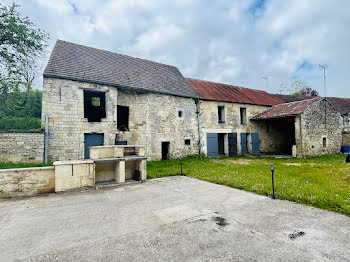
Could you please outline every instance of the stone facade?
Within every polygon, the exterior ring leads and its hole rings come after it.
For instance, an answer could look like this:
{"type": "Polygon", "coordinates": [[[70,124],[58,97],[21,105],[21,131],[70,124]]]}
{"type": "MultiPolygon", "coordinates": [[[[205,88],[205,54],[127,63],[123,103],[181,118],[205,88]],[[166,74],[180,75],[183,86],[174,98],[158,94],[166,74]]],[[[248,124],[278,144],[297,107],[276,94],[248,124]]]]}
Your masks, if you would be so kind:
{"type": "Polygon", "coordinates": [[[198,153],[198,134],[196,122],[196,106],[193,99],[152,93],[141,93],[121,91],[113,87],[60,79],[44,78],[42,106],[42,128],[45,124],[45,114],[49,115],[49,140],[48,161],[84,159],[84,134],[100,133],[104,134],[104,145],[114,145],[116,141],[125,141],[129,144],[145,145],[146,153],[150,160],[161,160],[161,152],[162,142],[170,142],[169,157],[176,157],[198,153]],[[84,116],[84,89],[104,91],[106,95],[106,117],[99,122],[89,122],[84,116]],[[117,105],[129,106],[129,129],[125,131],[117,131],[117,105]],[[184,139],[191,139],[190,145],[185,145],[184,139]],[[179,111],[183,112],[179,118],[179,111]]]}
{"type": "Polygon", "coordinates": [[[0,161],[5,162],[43,162],[44,144],[44,132],[0,132],[0,161]]]}
{"type": "Polygon", "coordinates": [[[339,153],[342,143],[342,117],[338,110],[330,103],[326,100],[320,100],[307,108],[300,116],[295,118],[295,129],[296,139],[297,155],[300,156],[300,119],[301,121],[301,129],[302,151],[303,157],[310,157],[320,155],[339,153]]]}
{"type": "Polygon", "coordinates": [[[130,92],[123,92],[119,91],[118,100],[118,105],[129,106],[130,111],[129,116],[129,131],[117,131],[117,139],[121,141],[126,141],[130,144],[141,145],[145,145],[146,153],[150,160],[161,160],[161,152],[162,142],[169,142],[169,157],[174,158],[191,154],[198,154],[198,131],[196,115],[196,105],[193,99],[151,93],[137,94],[130,92]],[[185,139],[190,140],[190,145],[185,145],[185,139]]]}
{"type": "Polygon", "coordinates": [[[35,168],[30,168],[8,169],[0,170],[0,198],[8,197],[25,196],[31,196],[43,193],[55,192],[55,172],[54,167],[37,167],[35,168]]]}
{"type": "MultiPolygon", "coordinates": [[[[260,151],[263,153],[274,153],[279,151],[284,139],[283,134],[278,128],[277,126],[271,126],[269,131],[267,127],[266,121],[250,121],[251,117],[270,108],[269,106],[265,106],[245,104],[200,100],[200,111],[201,113],[200,118],[201,138],[202,152],[206,154],[207,150],[207,133],[237,133],[237,140],[238,154],[241,154],[241,144],[240,133],[252,133],[254,132],[259,134],[260,151]],[[223,123],[219,123],[218,118],[218,106],[224,106],[225,121],[223,123]],[[240,108],[246,108],[246,120],[244,124],[241,124],[240,113],[240,108]]],[[[251,152],[251,142],[248,137],[249,144],[248,145],[248,153],[251,152]]]]}
{"type": "Polygon", "coordinates": [[[44,129],[45,123],[45,115],[48,114],[49,118],[49,134],[48,157],[49,162],[60,160],[73,160],[84,159],[84,133],[104,133],[104,145],[114,145],[116,129],[116,116],[115,112],[117,104],[118,90],[112,87],[98,85],[58,79],[50,79],[44,78],[42,104],[42,126],[44,129]],[[88,122],[88,118],[84,118],[84,95],[83,88],[102,91],[106,92],[106,117],[100,122],[88,122]]]}
{"type": "Polygon", "coordinates": [[[343,132],[346,133],[350,133],[350,114],[347,114],[343,116],[343,132]]]}
{"type": "MultiPolygon", "coordinates": [[[[196,104],[194,99],[168,95],[132,91],[106,86],[60,79],[44,78],[42,113],[42,126],[44,127],[45,114],[49,114],[49,146],[48,155],[49,161],[84,159],[84,134],[91,134],[96,133],[104,135],[103,145],[113,145],[117,142],[145,146],[146,154],[150,160],[160,160],[162,156],[162,142],[169,143],[169,152],[168,157],[173,158],[199,153],[198,121],[196,111],[196,104]],[[105,92],[106,104],[106,117],[99,122],[89,122],[84,116],[84,90],[96,90],[105,92]],[[129,126],[126,130],[118,130],[117,125],[118,106],[128,107],[129,112],[128,119],[129,126]]],[[[208,133],[237,133],[237,142],[238,154],[241,154],[241,143],[240,134],[247,133],[248,141],[247,140],[248,153],[252,152],[251,133],[259,133],[260,152],[267,154],[292,154],[292,146],[296,145],[297,155],[300,155],[299,117],[287,117],[276,120],[269,120],[251,121],[251,117],[270,108],[266,106],[224,102],[199,100],[201,149],[201,153],[207,153],[207,143],[206,139],[208,133]],[[218,106],[224,107],[224,120],[221,124],[218,120],[218,106]],[[245,123],[241,124],[240,108],[245,108],[246,112],[245,123]]],[[[340,113],[327,101],[323,100],[312,105],[301,114],[303,156],[313,156],[321,154],[330,154],[339,152],[342,140],[343,123],[340,113]],[[327,126],[323,126],[326,111],[327,126]]],[[[225,154],[228,154],[228,140],[225,136],[225,154]]]]}

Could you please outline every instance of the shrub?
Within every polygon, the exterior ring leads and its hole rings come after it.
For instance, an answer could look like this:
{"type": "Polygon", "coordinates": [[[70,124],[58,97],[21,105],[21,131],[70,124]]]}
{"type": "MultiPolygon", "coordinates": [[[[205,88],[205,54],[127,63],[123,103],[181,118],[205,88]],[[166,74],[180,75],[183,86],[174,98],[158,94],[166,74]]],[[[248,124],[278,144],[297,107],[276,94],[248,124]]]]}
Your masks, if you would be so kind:
{"type": "Polygon", "coordinates": [[[10,130],[8,131],[15,130],[40,130],[41,128],[41,119],[39,118],[35,118],[17,117],[7,117],[3,118],[0,118],[0,130],[10,130]]]}

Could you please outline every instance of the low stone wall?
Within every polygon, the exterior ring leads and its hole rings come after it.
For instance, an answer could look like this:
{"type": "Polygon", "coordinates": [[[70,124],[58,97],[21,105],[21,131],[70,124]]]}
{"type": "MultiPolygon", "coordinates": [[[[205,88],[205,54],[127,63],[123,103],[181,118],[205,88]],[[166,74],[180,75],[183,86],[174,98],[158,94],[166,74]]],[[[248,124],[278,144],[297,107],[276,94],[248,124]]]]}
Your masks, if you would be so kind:
{"type": "Polygon", "coordinates": [[[0,198],[12,197],[21,196],[31,196],[43,193],[55,192],[55,167],[35,167],[33,168],[4,169],[0,170],[0,198]]]}
{"type": "Polygon", "coordinates": [[[44,144],[44,133],[39,131],[37,132],[0,132],[0,162],[43,162],[44,144]]]}

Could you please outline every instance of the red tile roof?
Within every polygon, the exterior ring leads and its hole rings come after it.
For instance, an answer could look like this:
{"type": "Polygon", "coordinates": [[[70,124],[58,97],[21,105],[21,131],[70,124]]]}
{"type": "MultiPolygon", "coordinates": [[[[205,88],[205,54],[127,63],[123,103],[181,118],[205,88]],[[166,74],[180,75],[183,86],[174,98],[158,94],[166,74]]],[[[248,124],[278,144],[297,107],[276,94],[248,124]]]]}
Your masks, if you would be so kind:
{"type": "Polygon", "coordinates": [[[266,105],[270,106],[280,104],[285,102],[277,97],[264,91],[245,88],[230,85],[226,84],[218,83],[208,81],[186,78],[187,81],[200,98],[204,100],[209,100],[231,102],[250,104],[261,105],[266,105]]]}
{"type": "Polygon", "coordinates": [[[269,109],[264,112],[253,117],[252,119],[259,120],[277,118],[285,117],[290,116],[295,116],[301,113],[306,110],[309,106],[316,102],[324,98],[318,97],[317,98],[300,101],[293,102],[281,104],[275,106],[270,109],[269,109]]]}

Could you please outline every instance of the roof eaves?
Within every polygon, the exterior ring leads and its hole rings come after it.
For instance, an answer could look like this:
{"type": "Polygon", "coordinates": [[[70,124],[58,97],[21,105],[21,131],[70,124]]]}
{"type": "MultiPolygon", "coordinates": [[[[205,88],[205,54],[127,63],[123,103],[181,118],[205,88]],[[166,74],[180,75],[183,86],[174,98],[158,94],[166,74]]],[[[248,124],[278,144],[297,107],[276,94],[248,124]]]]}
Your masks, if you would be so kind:
{"type": "Polygon", "coordinates": [[[266,104],[260,104],[254,103],[240,102],[227,100],[211,99],[201,98],[199,95],[199,100],[208,101],[219,102],[223,102],[237,104],[243,104],[252,105],[265,106],[272,107],[276,105],[266,104]]]}
{"type": "Polygon", "coordinates": [[[77,81],[87,83],[103,85],[132,91],[136,91],[146,93],[154,93],[167,95],[195,99],[200,97],[196,96],[191,96],[176,94],[168,92],[164,92],[160,91],[150,90],[142,88],[137,88],[129,86],[114,84],[105,82],[88,80],[81,79],[69,77],[60,76],[51,74],[45,74],[44,72],[43,77],[46,78],[61,79],[73,81],[77,81]]]}
{"type": "Polygon", "coordinates": [[[288,117],[294,117],[299,115],[302,113],[294,114],[287,114],[281,115],[270,117],[260,117],[259,115],[263,114],[262,112],[261,114],[253,116],[251,119],[252,120],[262,120],[277,119],[288,117]]]}

